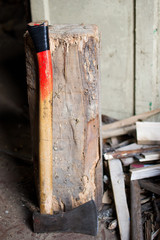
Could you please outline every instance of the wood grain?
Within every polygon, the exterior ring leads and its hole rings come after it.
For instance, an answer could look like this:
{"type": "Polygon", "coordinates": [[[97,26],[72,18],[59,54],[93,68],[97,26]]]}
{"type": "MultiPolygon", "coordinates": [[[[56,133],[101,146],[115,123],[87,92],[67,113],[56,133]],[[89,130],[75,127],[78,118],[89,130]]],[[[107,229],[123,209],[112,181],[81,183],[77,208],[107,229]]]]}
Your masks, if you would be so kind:
{"type": "MultiPolygon", "coordinates": [[[[99,39],[98,28],[94,25],[53,25],[50,29],[50,47],[52,56],[53,74],[53,162],[53,207],[55,211],[68,210],[78,206],[92,199],[96,200],[97,206],[102,202],[102,165],[101,161],[100,132],[99,103],[99,39]]],[[[36,82],[35,75],[31,74],[28,77],[28,83],[32,83],[36,82]]],[[[31,112],[35,115],[35,105],[31,112]]],[[[28,64],[32,61],[27,59],[28,64]]],[[[34,104],[31,99],[30,105],[34,104]]],[[[35,89],[37,90],[37,85],[35,89]]]]}
{"type": "Polygon", "coordinates": [[[138,181],[136,180],[130,182],[131,188],[131,239],[134,240],[143,240],[143,232],[142,223],[141,206],[140,191],[140,187],[138,181]]]}

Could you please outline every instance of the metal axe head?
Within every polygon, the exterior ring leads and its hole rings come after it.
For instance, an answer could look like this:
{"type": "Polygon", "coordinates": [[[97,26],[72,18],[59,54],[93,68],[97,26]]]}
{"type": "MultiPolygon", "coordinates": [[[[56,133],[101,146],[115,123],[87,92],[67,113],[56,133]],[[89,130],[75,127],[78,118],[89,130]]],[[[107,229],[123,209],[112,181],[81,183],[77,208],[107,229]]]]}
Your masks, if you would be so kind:
{"type": "Polygon", "coordinates": [[[90,201],[78,207],[71,210],[72,211],[64,212],[59,214],[51,215],[41,214],[37,212],[33,213],[33,218],[34,232],[38,233],[51,232],[70,232],[85,234],[96,236],[98,231],[98,222],[97,211],[96,206],[93,200],[90,201]]]}

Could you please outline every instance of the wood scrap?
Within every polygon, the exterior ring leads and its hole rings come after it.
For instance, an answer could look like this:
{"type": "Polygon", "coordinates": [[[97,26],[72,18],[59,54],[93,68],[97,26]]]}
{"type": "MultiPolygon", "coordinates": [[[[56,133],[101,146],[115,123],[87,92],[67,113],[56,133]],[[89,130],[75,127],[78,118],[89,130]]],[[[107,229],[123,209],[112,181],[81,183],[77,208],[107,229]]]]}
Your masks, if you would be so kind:
{"type": "Polygon", "coordinates": [[[141,209],[142,212],[146,212],[151,210],[152,209],[152,205],[151,202],[146,202],[148,203],[142,204],[141,209]]]}
{"type": "Polygon", "coordinates": [[[117,227],[118,223],[117,225],[117,220],[116,219],[112,221],[111,221],[108,226],[109,231],[110,230],[113,230],[117,227]]]}
{"type": "Polygon", "coordinates": [[[109,152],[104,154],[105,161],[106,160],[119,159],[123,158],[132,157],[137,154],[143,153],[144,152],[159,151],[160,151],[160,146],[155,146],[157,147],[150,147],[137,149],[122,151],[109,152]]]}
{"type": "Polygon", "coordinates": [[[118,121],[118,120],[109,116],[102,114],[101,119],[102,119],[102,123],[108,124],[112,123],[116,121],[118,121]]]}
{"type": "Polygon", "coordinates": [[[151,199],[151,197],[147,197],[142,199],[141,200],[141,204],[144,204],[150,201],[151,199]]]}
{"type": "Polygon", "coordinates": [[[133,181],[131,181],[131,236],[132,240],[143,240],[142,220],[141,211],[141,207],[140,192],[140,188],[139,184],[137,180],[133,181]]]}
{"type": "MultiPolygon", "coordinates": [[[[131,144],[128,144],[131,137],[128,134],[128,140],[126,134],[123,138],[118,136],[111,137],[102,141],[109,144],[107,146],[104,150],[104,164],[107,163],[106,168],[109,168],[114,198],[115,206],[116,210],[119,229],[121,239],[124,239],[121,234],[122,232],[121,228],[122,226],[121,211],[119,205],[120,205],[119,201],[121,201],[120,194],[124,196],[124,198],[129,200],[129,189],[130,187],[131,195],[130,201],[131,207],[131,231],[132,239],[150,239],[155,237],[159,234],[156,232],[159,228],[159,224],[156,216],[160,208],[160,204],[156,204],[158,208],[154,208],[153,195],[156,194],[156,198],[157,200],[157,195],[160,191],[156,191],[159,187],[157,182],[159,179],[158,177],[155,183],[153,178],[152,181],[144,179],[153,177],[160,175],[160,165],[158,161],[160,158],[160,145],[140,145],[135,143],[131,144]],[[142,181],[146,181],[150,183],[146,189],[139,189],[142,188],[144,187],[139,183],[142,181]],[[125,182],[125,188],[119,183],[119,179],[122,175],[126,177],[122,180],[125,182]],[[123,162],[123,167],[120,172],[119,165],[119,161],[123,162]],[[140,168],[134,168],[129,170],[128,166],[132,168],[134,162],[135,166],[140,168]],[[123,140],[128,145],[121,147],[117,147],[123,145],[123,140]],[[142,163],[140,159],[147,161],[142,163]],[[132,217],[135,215],[137,217],[132,217]],[[150,227],[150,229],[146,228],[150,227]],[[157,162],[153,161],[156,160],[157,162]]],[[[117,133],[119,129],[113,129],[113,133],[117,131],[117,133]]],[[[105,186],[107,190],[108,188],[109,181],[105,186]]],[[[106,131],[109,133],[112,129],[106,131]]],[[[121,208],[125,209],[123,208],[121,204],[121,208]]]]}
{"type": "Polygon", "coordinates": [[[160,123],[158,122],[137,122],[136,125],[137,138],[138,144],[160,144],[160,123]]]}
{"type": "Polygon", "coordinates": [[[149,153],[144,153],[140,154],[139,159],[140,162],[153,161],[155,161],[160,160],[160,152],[151,152],[149,153]]]}
{"type": "MultiPolygon", "coordinates": [[[[119,151],[125,151],[138,149],[142,148],[142,145],[139,145],[135,143],[131,143],[133,144],[129,144],[126,146],[122,147],[116,150],[119,151]]],[[[130,156],[132,157],[125,158],[121,158],[121,160],[124,166],[128,166],[136,161],[134,157],[135,156],[130,156]]]]}
{"type": "Polygon", "coordinates": [[[149,180],[139,180],[139,185],[140,183],[141,188],[143,188],[149,191],[157,194],[160,195],[160,185],[152,182],[149,180]]]}
{"type": "Polygon", "coordinates": [[[153,233],[152,232],[151,240],[154,240],[160,233],[160,227],[158,230],[153,233]]]}
{"type": "Polygon", "coordinates": [[[120,148],[125,147],[135,142],[134,138],[129,138],[131,139],[128,139],[117,144],[118,145],[113,145],[112,147],[116,149],[118,149],[118,147],[120,151],[120,148]]]}
{"type": "Polygon", "coordinates": [[[130,218],[129,213],[126,196],[125,192],[125,188],[123,171],[121,162],[119,159],[115,159],[111,161],[108,161],[110,174],[112,186],[114,197],[118,222],[120,233],[120,235],[121,239],[125,240],[129,240],[130,238],[130,218]]]}
{"type": "Polygon", "coordinates": [[[127,127],[123,127],[115,129],[104,130],[103,126],[104,127],[107,125],[103,125],[102,128],[102,137],[103,139],[107,138],[116,137],[114,136],[119,136],[131,133],[136,130],[136,125],[129,126],[127,127]]]}
{"type": "Polygon", "coordinates": [[[150,240],[151,238],[151,231],[152,225],[151,218],[148,218],[145,222],[144,227],[145,225],[145,240],[150,240]]]}
{"type": "MultiPolygon", "coordinates": [[[[158,208],[158,204],[157,204],[155,195],[154,194],[152,198],[153,200],[153,204],[155,212],[155,216],[156,214],[155,218],[157,223],[159,223],[160,221],[160,213],[158,208]]],[[[160,226],[159,225],[159,227],[160,227],[160,226]]]]}
{"type": "Polygon", "coordinates": [[[140,179],[153,177],[155,176],[159,176],[160,174],[160,164],[155,164],[157,165],[147,166],[145,168],[145,166],[138,168],[136,168],[130,169],[131,175],[131,181],[134,180],[140,179]]]}
{"type": "Polygon", "coordinates": [[[102,203],[105,204],[111,204],[112,202],[112,200],[109,195],[109,191],[108,190],[104,192],[102,199],[102,203]]]}
{"type": "Polygon", "coordinates": [[[116,122],[105,125],[102,126],[102,132],[113,129],[124,127],[135,124],[137,121],[141,121],[146,119],[156,114],[160,113],[160,108],[147,112],[137,115],[133,116],[129,118],[117,121],[116,122]]]}

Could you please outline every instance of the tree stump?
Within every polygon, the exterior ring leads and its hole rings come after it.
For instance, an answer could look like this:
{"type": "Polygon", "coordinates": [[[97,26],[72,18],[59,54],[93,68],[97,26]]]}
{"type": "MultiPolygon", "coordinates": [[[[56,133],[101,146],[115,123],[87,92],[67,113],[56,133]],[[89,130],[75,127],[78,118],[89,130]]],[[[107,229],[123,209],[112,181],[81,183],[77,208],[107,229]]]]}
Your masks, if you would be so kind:
{"type": "MultiPolygon", "coordinates": [[[[97,207],[101,205],[103,188],[102,175],[101,148],[100,125],[99,100],[99,37],[97,25],[82,25],[56,25],[50,26],[49,30],[50,48],[52,57],[53,75],[53,167],[53,207],[54,211],[65,211],[76,207],[92,199],[96,201],[97,207]]],[[[27,74],[28,94],[30,113],[32,135],[33,147],[33,157],[35,165],[36,178],[38,187],[38,95],[38,75],[36,55],[33,44],[27,31],[25,37],[26,63],[27,74]]]]}

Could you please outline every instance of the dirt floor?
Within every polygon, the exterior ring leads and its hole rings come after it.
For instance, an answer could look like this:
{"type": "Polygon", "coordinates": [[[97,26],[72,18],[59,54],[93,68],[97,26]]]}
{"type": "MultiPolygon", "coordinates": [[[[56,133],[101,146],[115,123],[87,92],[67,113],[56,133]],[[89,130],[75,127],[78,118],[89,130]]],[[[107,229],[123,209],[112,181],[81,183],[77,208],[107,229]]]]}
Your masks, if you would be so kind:
{"type": "Polygon", "coordinates": [[[78,234],[61,234],[63,233],[37,234],[33,233],[32,222],[32,215],[34,210],[38,210],[38,204],[34,184],[33,163],[31,157],[31,141],[29,119],[27,97],[27,87],[25,77],[25,59],[23,39],[23,35],[26,28],[26,23],[30,20],[29,11],[29,0],[4,0],[0,2],[0,39],[1,37],[0,48],[1,53],[0,56],[0,240],[32,240],[36,239],[43,240],[57,239],[62,240],[66,239],[69,240],[87,240],[98,240],[117,239],[114,232],[105,230],[105,224],[100,224],[98,236],[96,237],[78,234]]]}
{"type": "Polygon", "coordinates": [[[38,205],[34,185],[33,166],[31,158],[31,140],[29,122],[23,115],[15,114],[15,112],[9,110],[5,113],[1,111],[0,118],[0,240],[9,240],[13,239],[18,240],[29,240],[36,239],[45,240],[56,239],[63,240],[65,239],[70,240],[74,239],[75,240],[99,240],[116,239],[115,232],[107,231],[104,224],[100,224],[98,236],[96,237],[78,234],[47,233],[43,234],[37,234],[33,233],[32,222],[32,215],[34,210],[38,210],[38,205]]]}

